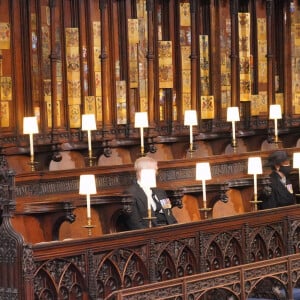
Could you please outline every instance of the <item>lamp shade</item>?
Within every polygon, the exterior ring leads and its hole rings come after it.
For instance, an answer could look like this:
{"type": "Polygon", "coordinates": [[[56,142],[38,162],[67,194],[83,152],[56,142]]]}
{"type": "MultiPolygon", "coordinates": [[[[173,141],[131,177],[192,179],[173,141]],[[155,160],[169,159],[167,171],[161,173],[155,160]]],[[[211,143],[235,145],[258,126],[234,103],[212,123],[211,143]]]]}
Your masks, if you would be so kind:
{"type": "Polygon", "coordinates": [[[156,169],[142,169],[140,175],[140,183],[142,187],[153,188],[151,187],[156,187],[156,169]]]}
{"type": "Polygon", "coordinates": [[[248,160],[248,174],[253,174],[251,175],[258,174],[262,174],[262,164],[261,157],[249,157],[248,160]]]}
{"type": "Polygon", "coordinates": [[[227,120],[228,122],[232,121],[230,122],[236,121],[240,121],[239,108],[237,107],[227,107],[227,120]]]}
{"type": "Polygon", "coordinates": [[[269,115],[269,119],[281,119],[282,117],[281,106],[278,104],[272,104],[271,106],[270,104],[269,115]]]}
{"type": "Polygon", "coordinates": [[[83,174],[85,175],[80,175],[80,179],[79,194],[83,195],[87,195],[96,194],[96,189],[95,176],[90,174],[83,174]]]}
{"type": "Polygon", "coordinates": [[[39,132],[38,128],[37,117],[35,116],[31,117],[24,117],[23,120],[23,133],[26,134],[34,134],[39,132]]]}
{"type": "Polygon", "coordinates": [[[135,128],[145,128],[149,126],[148,121],[148,113],[146,112],[136,112],[135,115],[135,128]]]}
{"type": "Polygon", "coordinates": [[[197,117],[197,113],[196,110],[186,110],[184,114],[184,125],[187,126],[193,126],[198,125],[197,117]]]}
{"type": "Polygon", "coordinates": [[[196,166],[196,180],[209,180],[211,179],[211,175],[210,164],[207,162],[203,162],[201,163],[197,163],[196,166]]]}
{"type": "Polygon", "coordinates": [[[300,152],[296,152],[294,153],[293,154],[293,168],[300,168],[300,152]]]}
{"type": "Polygon", "coordinates": [[[97,128],[96,129],[96,124],[95,115],[93,114],[83,114],[82,117],[82,130],[96,130],[97,128]]]}

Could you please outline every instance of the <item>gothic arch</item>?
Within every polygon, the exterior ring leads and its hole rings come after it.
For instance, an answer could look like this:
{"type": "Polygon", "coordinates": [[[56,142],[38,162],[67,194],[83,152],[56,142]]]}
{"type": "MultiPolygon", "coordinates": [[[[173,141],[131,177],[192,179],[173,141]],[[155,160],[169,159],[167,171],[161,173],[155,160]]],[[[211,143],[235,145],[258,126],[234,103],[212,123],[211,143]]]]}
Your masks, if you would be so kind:
{"type": "Polygon", "coordinates": [[[173,258],[172,257],[168,251],[164,250],[160,255],[157,262],[156,276],[160,282],[161,281],[162,281],[171,279],[176,278],[176,269],[173,258]]]}
{"type": "Polygon", "coordinates": [[[264,240],[261,236],[260,234],[257,234],[252,241],[250,245],[250,261],[253,262],[260,261],[267,258],[267,248],[266,244],[264,240]]]}
{"type": "Polygon", "coordinates": [[[272,276],[267,276],[269,277],[264,277],[259,280],[252,286],[247,298],[247,299],[256,298],[260,298],[275,299],[279,300],[284,299],[292,299],[288,294],[287,289],[284,283],[282,282],[277,278],[272,276]]]}
{"type": "Polygon", "coordinates": [[[216,288],[208,290],[206,292],[199,297],[194,300],[208,300],[223,299],[238,300],[239,298],[233,291],[227,288],[216,288]]]}
{"type": "Polygon", "coordinates": [[[87,290],[84,279],[81,272],[73,262],[57,259],[59,260],[54,260],[48,261],[42,264],[36,272],[34,279],[34,291],[36,299],[56,299],[65,297],[67,295],[74,294],[78,297],[83,295],[83,293],[87,290]]]}
{"type": "Polygon", "coordinates": [[[190,275],[197,273],[197,270],[195,269],[196,263],[196,259],[193,253],[190,248],[186,246],[182,248],[178,256],[177,265],[177,276],[180,277],[190,275]]]}
{"type": "Polygon", "coordinates": [[[107,255],[101,259],[95,274],[97,283],[97,297],[106,297],[114,291],[121,288],[122,286],[127,287],[131,287],[141,285],[148,282],[148,275],[147,270],[141,257],[136,253],[130,250],[126,249],[118,249],[112,251],[107,255]]]}

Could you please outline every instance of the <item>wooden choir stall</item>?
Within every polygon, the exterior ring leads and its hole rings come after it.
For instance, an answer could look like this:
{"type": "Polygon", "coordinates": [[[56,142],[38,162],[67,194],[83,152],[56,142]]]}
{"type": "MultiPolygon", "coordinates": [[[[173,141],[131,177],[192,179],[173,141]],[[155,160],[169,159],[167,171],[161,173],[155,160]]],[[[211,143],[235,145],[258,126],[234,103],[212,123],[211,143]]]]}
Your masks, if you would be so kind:
{"type": "Polygon", "coordinates": [[[97,300],[146,299],[206,300],[211,299],[300,299],[300,256],[299,163],[296,158],[300,151],[300,2],[295,0],[70,0],[0,0],[0,272],[0,299],[93,299],[97,300]],[[133,208],[133,196],[125,192],[135,179],[134,161],[141,156],[149,156],[158,162],[157,185],[167,192],[177,224],[129,231],[124,222],[133,208]],[[261,210],[262,193],[270,189],[270,167],[266,164],[270,155],[277,150],[287,151],[293,169],[291,175],[295,205],[261,210]],[[87,175],[96,180],[94,192],[81,189],[81,179],[87,175]],[[202,162],[209,166],[209,176],[197,171],[202,162]],[[262,164],[260,170],[254,169],[254,158],[262,164]]]}

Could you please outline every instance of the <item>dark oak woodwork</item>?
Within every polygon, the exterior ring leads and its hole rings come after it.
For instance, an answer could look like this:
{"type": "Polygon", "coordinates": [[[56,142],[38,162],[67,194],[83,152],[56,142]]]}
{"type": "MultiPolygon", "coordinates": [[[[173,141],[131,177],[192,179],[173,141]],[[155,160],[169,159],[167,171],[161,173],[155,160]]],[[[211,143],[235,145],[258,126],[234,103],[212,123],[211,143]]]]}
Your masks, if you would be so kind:
{"type": "MultiPolygon", "coordinates": [[[[0,49],[1,80],[0,157],[0,299],[154,299],[164,297],[199,299],[244,299],[254,297],[275,298],[274,290],[281,289],[289,299],[300,286],[299,254],[300,248],[300,218],[299,205],[266,211],[253,211],[253,178],[246,173],[248,156],[261,156],[264,164],[270,153],[277,149],[286,149],[290,156],[299,151],[300,119],[296,104],[293,69],[295,50],[292,45],[294,41],[292,4],[298,9],[298,1],[263,0],[259,1],[217,0],[145,0],[85,0],[0,0],[1,26],[10,25],[9,49],[0,49]],[[127,232],[123,222],[132,204],[131,196],[123,193],[135,178],[133,163],[140,154],[139,130],[134,127],[134,112],[141,109],[139,87],[130,87],[130,60],[128,46],[128,19],[137,18],[138,2],[144,6],[147,40],[144,55],[147,61],[146,90],[150,127],[145,129],[145,152],[159,161],[157,185],[167,191],[180,224],[131,232],[127,232]],[[194,151],[189,153],[189,129],[184,125],[180,11],[182,3],[189,3],[191,43],[190,64],[190,107],[201,113],[201,91],[199,43],[199,34],[209,35],[210,86],[209,91],[214,97],[215,113],[213,119],[199,121],[199,125],[194,127],[194,151]],[[251,16],[251,93],[255,95],[262,90],[267,92],[267,104],[274,104],[277,91],[283,94],[283,117],[278,123],[279,143],[274,143],[273,122],[269,121],[267,111],[256,116],[251,116],[251,101],[240,102],[239,28],[238,17],[239,12],[249,12],[251,16]],[[96,86],[95,65],[100,62],[101,74],[100,84],[102,112],[92,136],[93,159],[88,161],[87,134],[78,126],[71,126],[70,105],[76,101],[79,119],[85,111],[84,96],[95,96],[96,86]],[[78,51],[80,98],[74,100],[69,90],[66,42],[66,28],[77,28],[79,33],[78,51]],[[159,29],[163,40],[172,41],[173,87],[165,90],[165,104],[160,104],[158,43],[159,29]],[[230,21],[230,103],[222,103],[221,38],[226,20],[230,21]],[[79,193],[79,175],[92,173],[96,175],[97,195],[91,197],[92,223],[91,236],[87,236],[86,199],[79,193]],[[267,82],[259,83],[257,17],[266,20],[267,82]],[[23,116],[38,115],[40,132],[34,136],[34,146],[37,163],[34,173],[29,163],[29,137],[23,134],[23,116]],[[203,211],[203,187],[195,178],[195,164],[204,161],[210,162],[212,177],[207,183],[208,212],[203,211]],[[225,112],[228,105],[241,107],[241,121],[237,123],[237,148],[233,149],[231,142],[231,124],[226,121],[225,112]],[[117,124],[117,79],[126,81],[126,124],[117,124]],[[11,99],[7,101],[7,109],[3,105],[3,77],[11,77],[11,99]],[[94,22],[101,22],[99,37],[101,44],[98,57],[94,54],[94,22]],[[1,124],[6,116],[9,120],[8,127],[1,124]],[[117,65],[120,73],[117,77],[117,65]]],[[[269,184],[269,169],[264,167],[263,174],[258,176],[259,191],[269,184]]],[[[292,179],[299,203],[299,173],[294,169],[292,179]]]]}
{"type": "MultiPolygon", "coordinates": [[[[188,277],[186,282],[195,278],[194,274],[202,274],[201,278],[207,280],[221,276],[227,276],[233,272],[252,269],[254,273],[258,264],[250,265],[257,261],[260,267],[265,269],[265,276],[271,276],[274,267],[267,268],[273,265],[278,261],[273,259],[281,257],[284,262],[284,256],[299,252],[299,212],[298,205],[284,208],[243,214],[234,217],[194,222],[144,230],[107,235],[98,238],[80,239],[43,243],[37,243],[30,247],[20,243],[18,248],[23,250],[26,255],[22,256],[25,261],[23,270],[26,281],[24,293],[18,287],[14,293],[24,295],[24,299],[31,299],[33,291],[37,298],[43,298],[46,291],[55,298],[57,293],[89,295],[92,299],[111,299],[113,293],[123,288],[144,285],[153,282],[163,282],[165,287],[168,280],[173,285],[172,279],[188,277]],[[76,290],[72,292],[69,287],[76,285],[76,290]]],[[[0,228],[2,238],[11,240],[11,231],[7,236],[2,234],[8,220],[4,219],[0,228]]],[[[237,279],[237,284],[242,284],[244,279],[249,281],[250,277],[237,279]]],[[[256,284],[253,277],[253,287],[246,292],[250,294],[256,284]]],[[[225,278],[221,286],[225,286],[230,283],[225,278]]],[[[150,286],[152,295],[156,292],[154,286],[150,286]]],[[[221,287],[215,282],[212,286],[217,289],[221,287]]],[[[210,284],[204,291],[208,293],[211,288],[210,284]]],[[[0,267],[4,263],[0,261],[0,267]]]]}
{"type": "MultiPolygon", "coordinates": [[[[84,214],[86,203],[85,198],[79,194],[79,178],[81,174],[96,174],[97,195],[91,197],[93,215],[93,220],[99,231],[95,231],[94,235],[123,231],[122,220],[126,211],[130,209],[130,196],[124,194],[125,190],[135,181],[135,175],[133,164],[119,166],[103,167],[94,167],[57,171],[46,172],[38,171],[16,175],[16,216],[19,216],[14,221],[14,225],[21,231],[26,241],[47,241],[59,239],[59,228],[65,221],[74,222],[74,215],[78,215],[80,222],[84,222],[84,214]],[[28,222],[36,222],[40,228],[41,236],[32,234],[29,227],[22,228],[21,224],[28,222]]],[[[194,158],[164,162],[159,162],[159,168],[157,178],[157,185],[168,192],[174,207],[177,207],[176,212],[181,222],[188,222],[196,219],[190,219],[194,209],[198,210],[198,220],[212,217],[212,213],[217,213],[217,202],[230,203],[223,213],[229,215],[233,213],[249,212],[256,208],[250,203],[253,198],[253,177],[247,174],[248,154],[233,155],[223,155],[202,159],[194,158]],[[203,194],[201,182],[196,181],[195,176],[196,163],[200,161],[208,161],[211,167],[212,179],[206,182],[207,188],[207,207],[211,209],[207,217],[201,210],[203,194]],[[239,209],[230,212],[231,205],[238,205],[239,209]],[[232,191],[237,191],[231,195],[232,191]]],[[[269,184],[268,173],[271,171],[266,168],[263,175],[258,175],[258,191],[263,190],[265,186],[269,184]]],[[[298,174],[293,172],[292,177],[295,192],[299,191],[298,174]]],[[[270,152],[266,151],[252,154],[261,156],[264,164],[270,152]]],[[[79,237],[86,237],[86,231],[82,230],[82,234],[75,235],[79,237]]],[[[294,149],[286,149],[291,156],[294,149]]],[[[5,157],[2,158],[5,163],[5,157]]]]}
{"type": "Polygon", "coordinates": [[[200,274],[183,278],[175,279],[165,282],[155,283],[140,287],[127,288],[114,293],[109,299],[114,299],[115,296],[119,299],[147,299],[176,298],[186,299],[190,298],[205,299],[299,299],[299,278],[293,278],[290,282],[281,278],[292,278],[294,274],[299,272],[299,254],[282,258],[274,259],[264,263],[259,262],[228,269],[211,272],[209,276],[206,274],[200,274]]]}
{"type": "MultiPolygon", "coordinates": [[[[243,272],[249,268],[255,272],[257,267],[266,269],[265,277],[272,276],[274,260],[280,258],[284,261],[291,259],[287,255],[299,253],[300,213],[298,205],[268,210],[241,213],[233,216],[214,218],[142,230],[120,232],[85,238],[69,238],[59,241],[49,240],[57,237],[59,227],[64,221],[73,222],[73,208],[83,206],[81,198],[74,195],[78,188],[78,180],[73,171],[61,173],[58,181],[57,172],[41,173],[35,172],[33,176],[18,176],[15,182],[15,175],[4,163],[1,175],[0,224],[1,247],[0,268],[1,274],[9,274],[0,278],[0,296],[21,299],[44,298],[57,299],[63,296],[69,300],[72,296],[95,299],[112,299],[116,291],[131,287],[144,286],[149,283],[160,282],[165,283],[174,279],[185,278],[193,280],[191,275],[204,274],[206,279],[220,276],[215,271],[225,270],[221,275],[225,277],[232,272],[243,272]],[[35,217],[44,228],[44,240],[28,244],[29,237],[23,236],[13,226],[13,220],[21,215],[35,217]],[[41,202],[41,194],[48,200],[41,202]],[[60,193],[60,201],[56,200],[60,193]]],[[[188,184],[193,182],[194,162],[192,161],[172,162],[161,166],[159,176],[161,185],[171,185],[170,194],[180,207],[182,195],[196,195],[199,199],[202,191],[200,186],[188,184]],[[180,179],[181,189],[175,189],[175,182],[180,179]]],[[[242,174],[245,162],[243,157],[232,159],[232,166],[221,168],[220,164],[226,165],[223,158],[214,162],[220,166],[212,172],[218,172],[218,180],[208,186],[208,192],[211,197],[209,205],[229,189],[247,189],[253,185],[248,177],[225,181],[221,178],[228,176],[227,172],[234,174],[242,174]]],[[[126,195],[114,195],[106,197],[103,191],[92,199],[92,207],[97,210],[105,228],[113,229],[121,211],[130,209],[130,198],[126,195]]],[[[117,191],[118,185],[131,177],[130,166],[123,166],[110,170],[98,168],[97,185],[117,191]]],[[[246,280],[252,284],[251,288],[236,293],[259,294],[260,286],[265,285],[246,277],[237,279],[236,284],[242,284],[246,280]]],[[[293,287],[298,287],[298,277],[291,282],[283,284],[287,293],[291,293],[293,287]]],[[[214,292],[208,286],[203,293],[222,293],[218,284],[214,283],[214,292]]],[[[267,179],[261,179],[260,185],[264,184],[267,179]]],[[[222,286],[232,283],[225,280],[222,286]]],[[[154,288],[151,293],[157,293],[154,288]]]]}
{"type": "MultiPolygon", "coordinates": [[[[139,131],[134,126],[134,112],[140,110],[140,97],[138,87],[131,88],[129,82],[128,28],[127,23],[129,18],[137,18],[137,1],[39,1],[2,0],[0,4],[1,20],[10,24],[10,48],[1,50],[0,57],[3,77],[12,77],[12,99],[8,101],[9,127],[1,127],[1,148],[14,160],[19,160],[17,173],[26,171],[28,166],[25,159],[29,153],[29,138],[22,133],[22,118],[34,113],[39,114],[41,132],[34,137],[35,151],[40,171],[49,170],[49,163],[60,159],[64,151],[79,151],[83,156],[87,156],[87,135],[78,128],[70,128],[69,114],[71,102],[68,88],[65,29],[71,27],[79,28],[79,53],[80,93],[79,118],[84,111],[84,96],[94,96],[96,88],[94,65],[99,62],[101,66],[102,114],[97,124],[97,130],[92,132],[94,165],[98,165],[107,158],[107,164],[116,164],[115,157],[121,159],[122,163],[133,162],[139,154],[139,131]],[[126,84],[126,124],[117,124],[116,80],[124,80],[126,84]],[[93,56],[93,22],[101,22],[101,47],[99,57],[93,56]],[[43,38],[47,38],[46,32],[50,35],[47,47],[43,43],[43,38]],[[46,105],[51,106],[51,115],[48,120],[46,105]],[[48,91],[44,80],[51,82],[48,91]],[[116,76],[117,64],[121,76],[116,76]],[[45,93],[51,98],[47,104],[45,93]],[[60,120],[56,119],[60,111],[60,120]],[[45,24],[47,31],[42,31],[45,24]]],[[[293,66],[292,9],[298,9],[298,3],[289,1],[177,1],[150,0],[145,2],[148,41],[144,55],[147,60],[147,97],[150,126],[145,132],[145,144],[148,153],[155,154],[165,160],[186,159],[188,147],[188,128],[183,125],[183,106],[180,40],[180,3],[190,3],[191,63],[191,108],[200,110],[201,82],[199,74],[200,61],[198,39],[201,33],[209,36],[210,85],[208,90],[215,98],[215,118],[210,120],[199,120],[199,125],[194,127],[195,147],[199,149],[204,144],[205,151],[198,150],[193,154],[199,157],[224,154],[233,150],[229,147],[231,142],[230,125],[225,119],[226,105],[240,106],[241,110],[241,121],[237,123],[238,154],[277,147],[272,143],[273,127],[266,113],[251,117],[251,102],[240,102],[239,95],[240,90],[238,12],[249,12],[251,17],[251,55],[253,59],[251,89],[252,94],[257,94],[262,90],[268,93],[268,104],[274,103],[276,92],[283,93],[283,119],[278,122],[280,141],[279,147],[296,147],[299,137],[299,114],[295,113],[295,99],[293,66]],[[173,88],[164,89],[165,103],[161,105],[159,95],[158,26],[161,22],[162,40],[170,40],[172,44],[173,74],[173,88]],[[224,18],[230,20],[230,62],[231,66],[230,85],[231,103],[222,104],[220,37],[224,31],[224,18]],[[257,18],[266,19],[267,53],[267,83],[258,83],[258,61],[257,18]],[[275,77],[278,78],[278,90],[275,91],[275,77]],[[161,121],[160,104],[164,111],[161,121]],[[176,147],[180,147],[182,151],[176,153],[176,147]],[[159,11],[161,15],[161,21],[157,15],[159,11]]]]}

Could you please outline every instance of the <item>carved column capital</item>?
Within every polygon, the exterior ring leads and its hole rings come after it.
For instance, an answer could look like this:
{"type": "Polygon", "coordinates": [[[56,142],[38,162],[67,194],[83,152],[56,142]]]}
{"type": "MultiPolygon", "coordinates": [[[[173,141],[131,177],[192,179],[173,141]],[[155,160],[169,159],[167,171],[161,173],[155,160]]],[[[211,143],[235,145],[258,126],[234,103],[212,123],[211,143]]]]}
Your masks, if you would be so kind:
{"type": "Polygon", "coordinates": [[[99,0],[99,9],[102,10],[106,9],[107,7],[107,0],[99,0]]]}
{"type": "Polygon", "coordinates": [[[274,4],[273,0],[266,0],[266,12],[267,16],[272,16],[273,12],[273,4],[274,4]]]}
{"type": "Polygon", "coordinates": [[[153,0],[147,0],[146,3],[146,8],[147,12],[151,12],[150,11],[152,12],[154,9],[154,4],[153,0]]]}
{"type": "Polygon", "coordinates": [[[231,0],[230,3],[230,14],[233,15],[237,14],[238,12],[238,1],[236,0],[231,0]]]}
{"type": "Polygon", "coordinates": [[[196,12],[196,1],[195,0],[191,0],[190,3],[190,12],[191,14],[195,14],[196,12]]]}
{"type": "Polygon", "coordinates": [[[49,0],[49,6],[50,8],[54,8],[56,5],[56,0],[49,0]]]}

